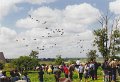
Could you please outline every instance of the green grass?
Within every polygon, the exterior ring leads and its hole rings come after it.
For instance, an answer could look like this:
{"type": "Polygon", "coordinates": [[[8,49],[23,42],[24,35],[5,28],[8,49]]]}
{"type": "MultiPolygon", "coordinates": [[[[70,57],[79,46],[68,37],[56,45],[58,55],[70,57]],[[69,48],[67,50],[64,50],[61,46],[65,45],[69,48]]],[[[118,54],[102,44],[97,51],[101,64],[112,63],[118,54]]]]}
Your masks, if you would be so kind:
{"type": "MultiPolygon", "coordinates": [[[[50,74],[45,73],[44,76],[44,82],[55,82],[54,75],[52,74],[48,75],[50,74]]],[[[31,74],[30,72],[28,76],[30,77],[31,81],[32,82],[39,82],[38,77],[38,73],[36,72],[31,72],[31,74]]],[[[74,82],[79,82],[79,80],[78,76],[76,72],[74,72],[73,81],[74,82]]],[[[98,80],[94,81],[95,82],[102,82],[102,77],[99,76],[98,80]]],[[[89,81],[89,82],[93,82],[90,78],[89,81]]],[[[61,76],[64,77],[64,76],[63,72],[61,76]]],[[[84,78],[83,81],[84,82],[84,78]]]]}
{"type": "MultiPolygon", "coordinates": [[[[30,77],[31,81],[32,82],[39,82],[38,75],[38,71],[29,71],[28,76],[30,77]]],[[[44,77],[44,82],[55,82],[55,79],[53,74],[50,74],[50,75],[45,72],[44,77]]],[[[103,82],[103,75],[102,70],[100,67],[98,70],[98,80],[92,81],[89,77],[88,81],[91,82],[103,82]]],[[[80,82],[79,77],[78,79],[78,74],[75,72],[74,71],[73,80],[72,82],[80,82]]],[[[48,65],[53,64],[54,66],[54,62],[52,60],[51,62],[45,61],[41,61],[38,63],[43,64],[47,64],[48,65]]],[[[7,76],[10,76],[9,72],[7,72],[7,76]]],[[[61,77],[64,77],[64,75],[62,72],[61,77]]],[[[116,82],[120,82],[120,78],[119,76],[119,81],[116,82]]],[[[81,82],[84,82],[84,78],[83,76],[83,81],[81,82]]]]}
{"type": "MultiPolygon", "coordinates": [[[[29,70],[28,75],[30,78],[31,82],[39,82],[38,75],[38,71],[30,71],[29,70]]],[[[44,77],[44,82],[55,82],[54,76],[55,75],[51,74],[50,75],[45,72],[44,77]]],[[[90,82],[103,82],[103,75],[101,69],[99,69],[98,72],[98,80],[92,81],[90,77],[88,80],[90,82]]],[[[75,72],[74,71],[73,80],[72,82],[80,82],[79,77],[78,79],[78,74],[75,72]]],[[[64,74],[62,72],[61,77],[64,77],[64,74]]],[[[7,72],[8,77],[9,76],[9,72],[7,72]]],[[[83,77],[83,82],[84,82],[84,78],[83,77]]],[[[120,82],[120,78],[119,81],[116,82],[120,82]]]]}
{"type": "MultiPolygon", "coordinates": [[[[29,78],[30,76],[31,82],[39,82],[38,77],[38,72],[37,71],[36,71],[29,72],[29,76],[28,74],[29,78]]],[[[54,76],[55,75],[51,74],[50,75],[45,72],[44,77],[44,82],[55,82],[54,76]]],[[[103,75],[101,71],[101,69],[99,69],[98,72],[98,80],[92,81],[90,77],[88,80],[90,82],[103,82],[103,75]]],[[[80,82],[79,77],[78,79],[78,74],[75,72],[74,71],[73,80],[72,82],[80,82]]],[[[64,77],[64,74],[62,72],[61,77],[64,77]]],[[[83,82],[84,82],[84,78],[83,77],[83,82]]],[[[118,81],[119,82],[120,82],[120,80],[118,81]]]]}

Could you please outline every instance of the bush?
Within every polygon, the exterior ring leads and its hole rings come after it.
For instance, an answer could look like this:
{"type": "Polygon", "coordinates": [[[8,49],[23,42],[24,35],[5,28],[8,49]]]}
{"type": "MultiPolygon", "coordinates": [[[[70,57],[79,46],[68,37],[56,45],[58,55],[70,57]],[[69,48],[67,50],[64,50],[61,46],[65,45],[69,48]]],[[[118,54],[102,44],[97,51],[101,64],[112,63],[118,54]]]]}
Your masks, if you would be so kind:
{"type": "Polygon", "coordinates": [[[12,61],[13,65],[14,65],[19,69],[24,68],[25,70],[33,68],[37,66],[38,64],[38,60],[36,58],[32,58],[28,56],[20,56],[20,57],[12,61]]]}
{"type": "Polygon", "coordinates": [[[15,68],[15,66],[11,63],[6,63],[4,67],[4,70],[9,71],[16,69],[15,68]]]}

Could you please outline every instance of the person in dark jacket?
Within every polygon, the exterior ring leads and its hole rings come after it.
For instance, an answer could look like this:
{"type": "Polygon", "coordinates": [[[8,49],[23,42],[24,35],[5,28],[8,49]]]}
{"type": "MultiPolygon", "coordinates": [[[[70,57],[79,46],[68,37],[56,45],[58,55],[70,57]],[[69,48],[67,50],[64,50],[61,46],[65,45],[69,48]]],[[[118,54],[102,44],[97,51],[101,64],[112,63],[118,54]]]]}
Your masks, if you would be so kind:
{"type": "Polygon", "coordinates": [[[43,77],[44,73],[42,68],[41,67],[39,73],[38,71],[39,76],[39,80],[40,82],[44,82],[44,78],[43,77]]]}
{"type": "Polygon", "coordinates": [[[73,80],[73,72],[75,68],[74,69],[74,64],[73,64],[69,66],[69,76],[70,80],[73,80]]]}
{"type": "Polygon", "coordinates": [[[94,63],[95,67],[94,76],[96,81],[97,79],[97,71],[99,66],[101,66],[101,64],[96,62],[95,60],[94,63]]]}
{"type": "Polygon", "coordinates": [[[101,67],[102,67],[104,74],[104,80],[105,82],[109,82],[109,81],[111,77],[110,78],[111,72],[111,71],[108,60],[106,59],[103,63],[101,67]]]}

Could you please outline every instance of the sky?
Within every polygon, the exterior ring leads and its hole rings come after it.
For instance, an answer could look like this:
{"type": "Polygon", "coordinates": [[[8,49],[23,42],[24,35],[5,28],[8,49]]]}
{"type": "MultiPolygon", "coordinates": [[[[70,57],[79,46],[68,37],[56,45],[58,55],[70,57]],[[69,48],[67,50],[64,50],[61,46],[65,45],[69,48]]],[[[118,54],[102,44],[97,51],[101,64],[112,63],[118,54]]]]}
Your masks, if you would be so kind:
{"type": "Polygon", "coordinates": [[[86,57],[86,54],[89,50],[94,49],[98,49],[92,45],[92,44],[94,40],[93,30],[96,29],[101,28],[97,21],[99,18],[101,13],[104,14],[109,13],[114,15],[115,16],[119,16],[120,14],[120,0],[0,0],[0,52],[3,52],[6,58],[16,58],[22,56],[29,55],[32,50],[38,51],[39,53],[39,58],[53,58],[57,56],[55,55],[63,55],[61,56],[65,58],[78,57],[86,57]]]}

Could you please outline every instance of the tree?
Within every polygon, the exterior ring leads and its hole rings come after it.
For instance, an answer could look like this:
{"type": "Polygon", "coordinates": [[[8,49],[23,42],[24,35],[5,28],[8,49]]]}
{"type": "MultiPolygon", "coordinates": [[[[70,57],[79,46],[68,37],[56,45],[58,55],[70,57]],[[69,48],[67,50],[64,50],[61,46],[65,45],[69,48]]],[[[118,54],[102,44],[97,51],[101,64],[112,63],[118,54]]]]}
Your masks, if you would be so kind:
{"type": "Polygon", "coordinates": [[[113,58],[116,54],[120,53],[120,48],[119,44],[120,44],[119,42],[120,38],[120,32],[118,28],[116,28],[113,32],[111,36],[111,40],[110,47],[109,46],[111,56],[113,56],[113,58]]]}
{"type": "Polygon", "coordinates": [[[38,58],[39,51],[38,53],[38,51],[34,51],[32,50],[29,56],[32,58],[38,58]]]}
{"type": "Polygon", "coordinates": [[[105,59],[116,55],[119,50],[119,46],[116,45],[118,45],[117,42],[119,38],[120,40],[120,32],[118,26],[119,28],[118,23],[119,25],[120,18],[116,18],[111,25],[109,23],[110,19],[111,18],[107,16],[109,15],[104,16],[102,15],[100,19],[99,21],[98,19],[99,23],[103,26],[102,27],[101,29],[94,30],[94,32],[93,32],[95,36],[94,45],[94,46],[97,45],[99,51],[103,57],[105,59]]]}
{"type": "Polygon", "coordinates": [[[62,60],[61,55],[56,55],[55,64],[60,65],[63,63],[63,58],[62,60]]]}
{"type": "Polygon", "coordinates": [[[99,29],[94,31],[95,38],[94,42],[94,44],[95,42],[94,47],[96,44],[99,51],[103,57],[103,58],[107,58],[109,56],[108,52],[109,54],[109,51],[107,47],[107,44],[106,44],[108,41],[108,37],[105,29],[103,28],[104,29],[99,29]]]}
{"type": "Polygon", "coordinates": [[[14,66],[15,64],[18,69],[24,68],[26,70],[29,68],[33,68],[37,66],[38,64],[38,60],[36,58],[32,58],[28,56],[20,56],[20,57],[14,60],[13,62],[14,66]]]}
{"type": "Polygon", "coordinates": [[[95,59],[99,56],[96,54],[96,50],[90,50],[87,54],[88,60],[90,61],[97,60],[95,59]]]}

